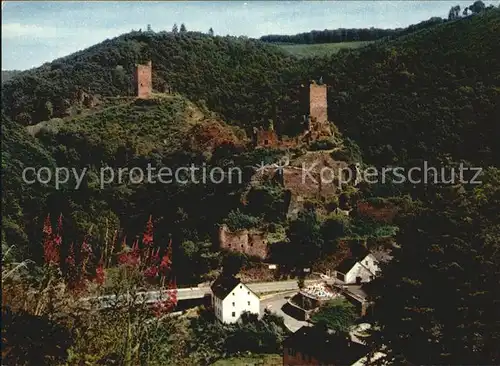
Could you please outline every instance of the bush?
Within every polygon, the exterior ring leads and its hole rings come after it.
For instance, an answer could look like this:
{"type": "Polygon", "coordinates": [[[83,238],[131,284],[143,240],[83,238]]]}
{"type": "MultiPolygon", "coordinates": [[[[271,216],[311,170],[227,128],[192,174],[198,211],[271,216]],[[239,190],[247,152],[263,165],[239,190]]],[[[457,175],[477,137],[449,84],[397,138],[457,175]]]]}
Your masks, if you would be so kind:
{"type": "Polygon", "coordinates": [[[352,325],[353,325],[356,318],[355,308],[356,307],[343,298],[332,300],[321,306],[319,310],[313,315],[311,319],[313,323],[318,324],[326,325],[328,328],[337,332],[347,332],[352,325]]]}
{"type": "Polygon", "coordinates": [[[216,320],[211,312],[203,311],[198,318],[193,319],[190,326],[193,335],[188,346],[189,353],[193,355],[198,364],[209,364],[220,357],[227,358],[239,354],[247,352],[266,354],[273,354],[281,352],[283,340],[290,334],[284,324],[283,318],[270,313],[267,310],[260,321],[255,314],[243,313],[239,322],[232,324],[222,324],[216,320]]]}
{"type": "Polygon", "coordinates": [[[245,229],[249,229],[258,226],[260,223],[260,219],[256,217],[242,213],[239,209],[230,212],[224,222],[230,230],[235,231],[245,229]]]}
{"type": "Polygon", "coordinates": [[[336,145],[334,140],[329,138],[321,138],[323,139],[316,140],[312,142],[309,148],[313,151],[322,150],[329,150],[335,148],[336,145]]]}
{"type": "Polygon", "coordinates": [[[339,161],[344,161],[350,164],[361,163],[362,161],[362,155],[361,150],[357,144],[352,140],[347,137],[344,141],[344,145],[342,149],[334,151],[331,154],[332,158],[339,161]]]}

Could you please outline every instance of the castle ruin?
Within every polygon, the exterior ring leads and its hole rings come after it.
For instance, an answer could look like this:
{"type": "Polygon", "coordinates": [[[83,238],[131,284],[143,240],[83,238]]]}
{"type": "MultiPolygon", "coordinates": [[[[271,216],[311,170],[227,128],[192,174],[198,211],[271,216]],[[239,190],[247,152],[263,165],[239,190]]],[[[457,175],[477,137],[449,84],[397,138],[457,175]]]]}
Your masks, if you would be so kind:
{"type": "Polygon", "coordinates": [[[135,92],[136,96],[141,99],[146,99],[150,97],[152,93],[152,62],[150,61],[146,64],[136,64],[135,76],[134,80],[135,92]]]}
{"type": "Polygon", "coordinates": [[[242,253],[251,256],[257,257],[261,259],[266,259],[268,252],[268,243],[265,232],[255,229],[250,230],[244,229],[232,232],[226,225],[222,225],[219,229],[219,243],[221,248],[228,250],[242,253]]]}
{"type": "Polygon", "coordinates": [[[329,137],[334,136],[329,123],[327,111],[328,107],[327,102],[327,85],[323,84],[317,84],[313,82],[309,87],[309,93],[308,97],[309,103],[309,107],[308,130],[305,132],[304,137],[308,143],[319,139],[323,137],[329,137]]]}
{"type": "Polygon", "coordinates": [[[321,138],[328,138],[333,136],[332,129],[328,120],[327,88],[327,84],[319,84],[312,82],[307,90],[306,100],[309,105],[309,112],[307,118],[307,129],[299,136],[293,139],[289,139],[285,141],[279,138],[273,128],[265,129],[261,127],[260,129],[254,128],[254,140],[256,147],[279,147],[284,148],[298,145],[301,142],[310,143],[321,138]]]}
{"type": "Polygon", "coordinates": [[[322,85],[311,83],[309,89],[309,113],[311,124],[322,124],[328,121],[327,112],[327,85],[323,84],[322,85]]]}

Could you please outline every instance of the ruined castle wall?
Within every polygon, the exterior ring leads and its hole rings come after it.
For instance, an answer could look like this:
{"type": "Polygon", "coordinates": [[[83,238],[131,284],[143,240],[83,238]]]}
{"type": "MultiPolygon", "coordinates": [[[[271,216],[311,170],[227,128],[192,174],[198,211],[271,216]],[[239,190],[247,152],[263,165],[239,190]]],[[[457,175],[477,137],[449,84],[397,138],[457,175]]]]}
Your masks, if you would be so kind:
{"type": "Polygon", "coordinates": [[[323,85],[311,84],[309,92],[309,99],[310,109],[309,113],[312,120],[318,123],[323,123],[328,121],[327,110],[327,86],[323,85]]]}
{"type": "Polygon", "coordinates": [[[375,221],[387,223],[392,223],[398,213],[398,207],[393,204],[389,203],[386,204],[381,207],[377,207],[367,202],[361,201],[357,202],[356,209],[358,215],[364,217],[368,217],[374,219],[375,221]]]}
{"type": "Polygon", "coordinates": [[[267,257],[267,239],[265,233],[257,230],[251,231],[245,229],[233,232],[225,225],[222,225],[219,229],[219,243],[221,248],[238,252],[243,253],[247,255],[254,256],[264,259],[267,257]]]}
{"type": "Polygon", "coordinates": [[[150,60],[147,65],[136,65],[135,80],[136,96],[142,99],[146,99],[150,97],[152,93],[152,64],[150,60]]]}
{"type": "Polygon", "coordinates": [[[279,141],[276,132],[273,130],[268,130],[260,129],[255,131],[256,142],[256,146],[259,147],[278,147],[279,143],[279,141]]]}

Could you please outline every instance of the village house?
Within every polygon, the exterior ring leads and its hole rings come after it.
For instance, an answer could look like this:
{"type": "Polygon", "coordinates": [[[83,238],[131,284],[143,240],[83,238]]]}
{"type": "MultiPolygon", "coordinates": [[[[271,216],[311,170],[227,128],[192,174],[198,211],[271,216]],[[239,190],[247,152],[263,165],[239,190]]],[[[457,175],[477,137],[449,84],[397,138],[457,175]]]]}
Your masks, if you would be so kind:
{"type": "Polygon", "coordinates": [[[221,276],[211,285],[212,299],[212,306],[216,317],[223,323],[234,323],[238,321],[242,313],[247,312],[260,315],[260,300],[258,296],[237,278],[232,276],[221,276]]]}
{"type": "Polygon", "coordinates": [[[335,279],[345,284],[358,284],[370,282],[377,276],[380,270],[380,264],[390,261],[393,257],[386,251],[375,251],[365,255],[360,261],[355,257],[347,258],[338,265],[335,271],[335,279]]]}
{"type": "Polygon", "coordinates": [[[344,334],[337,334],[318,326],[303,326],[283,342],[283,366],[304,365],[350,365],[358,360],[368,352],[367,346],[351,340],[350,337],[344,334]]]}

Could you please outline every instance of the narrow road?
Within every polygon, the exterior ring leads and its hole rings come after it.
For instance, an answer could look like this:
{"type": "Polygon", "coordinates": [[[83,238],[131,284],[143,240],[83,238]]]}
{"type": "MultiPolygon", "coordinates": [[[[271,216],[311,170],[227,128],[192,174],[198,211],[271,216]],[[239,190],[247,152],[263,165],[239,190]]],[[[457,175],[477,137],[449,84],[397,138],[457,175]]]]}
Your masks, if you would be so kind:
{"type": "MultiPolygon", "coordinates": [[[[257,294],[298,290],[298,285],[297,280],[289,280],[285,281],[265,282],[246,284],[250,289],[257,294]]],[[[202,287],[178,288],[177,291],[177,301],[185,300],[199,299],[211,294],[210,286],[204,286],[202,287]]],[[[160,294],[160,291],[155,291],[145,292],[137,294],[137,302],[154,302],[165,297],[168,293],[168,289],[160,294]]],[[[105,308],[111,306],[116,302],[116,295],[107,295],[96,298],[86,298],[81,300],[85,302],[93,300],[101,303],[101,307],[105,308]]],[[[318,282],[318,280],[306,280],[304,284],[308,285],[318,282]]]]}

